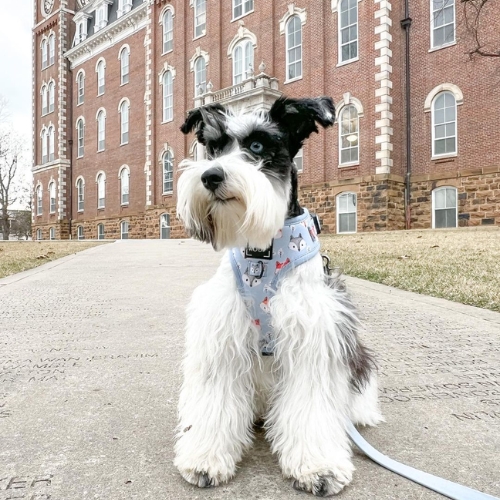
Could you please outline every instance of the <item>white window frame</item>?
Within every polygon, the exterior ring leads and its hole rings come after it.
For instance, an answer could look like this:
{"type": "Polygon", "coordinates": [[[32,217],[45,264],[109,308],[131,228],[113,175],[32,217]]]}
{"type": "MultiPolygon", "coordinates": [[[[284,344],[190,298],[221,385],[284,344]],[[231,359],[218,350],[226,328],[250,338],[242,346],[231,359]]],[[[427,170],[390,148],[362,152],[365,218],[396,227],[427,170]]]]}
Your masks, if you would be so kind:
{"type": "Polygon", "coordinates": [[[88,21],[89,15],[84,15],[81,19],[75,20],[76,26],[75,35],[73,43],[73,46],[75,46],[82,42],[87,38],[88,32],[87,33],[88,27],[88,21]]]}
{"type": "Polygon", "coordinates": [[[94,33],[96,33],[108,25],[108,16],[109,10],[108,6],[114,2],[111,0],[104,0],[99,3],[95,10],[95,18],[94,33]]]}
{"type": "Polygon", "coordinates": [[[100,240],[104,240],[105,238],[104,224],[103,223],[99,223],[97,226],[97,239],[100,240]],[[101,230],[102,227],[102,232],[101,230]]]}
{"type": "Polygon", "coordinates": [[[54,65],[55,61],[55,35],[53,32],[48,38],[48,49],[49,53],[48,62],[48,66],[54,65]]]}
{"type": "Polygon", "coordinates": [[[171,228],[170,221],[170,214],[168,213],[164,213],[160,215],[160,239],[170,239],[170,232],[171,228]],[[163,232],[164,228],[168,234],[169,238],[163,238],[163,232]]]}
{"type": "Polygon", "coordinates": [[[129,143],[129,131],[130,109],[130,104],[127,99],[123,99],[120,103],[119,107],[120,123],[120,145],[124,145],[129,143]]]}
{"type": "Polygon", "coordinates": [[[43,193],[42,186],[38,185],[36,190],[37,210],[36,212],[37,216],[38,216],[42,215],[43,211],[43,193]]]}
{"type": "Polygon", "coordinates": [[[163,35],[162,38],[162,54],[170,53],[173,49],[173,34],[174,32],[173,27],[173,23],[174,13],[172,8],[168,8],[163,13],[161,22],[163,35]]]}
{"type": "Polygon", "coordinates": [[[457,100],[454,93],[450,91],[444,91],[435,95],[432,101],[431,106],[432,137],[432,158],[440,158],[453,156],[457,156],[458,152],[458,128],[457,105],[457,100]],[[450,95],[453,99],[454,103],[454,110],[455,118],[454,122],[445,122],[437,124],[435,123],[436,113],[436,108],[435,108],[437,100],[442,96],[445,96],[446,94],[450,95]],[[456,150],[439,154],[436,153],[436,140],[446,139],[453,138],[455,139],[455,149],[456,150]],[[446,125],[451,125],[449,124],[454,123],[454,136],[446,136],[436,139],[436,135],[435,130],[437,126],[444,125],[446,128],[446,125]]]}
{"type": "Polygon", "coordinates": [[[239,19],[253,12],[254,12],[254,0],[232,0],[232,21],[239,19]],[[242,7],[241,8],[241,13],[239,14],[236,13],[238,8],[242,7]]]}
{"type": "Polygon", "coordinates": [[[52,79],[52,81],[50,81],[47,87],[48,95],[48,113],[52,113],[54,111],[55,107],[55,83],[52,79]]]}
{"type": "Polygon", "coordinates": [[[127,166],[123,166],[120,170],[119,174],[120,186],[120,204],[123,206],[129,205],[130,191],[130,170],[127,166]]]}
{"type": "Polygon", "coordinates": [[[249,39],[243,39],[234,46],[232,58],[233,60],[233,85],[239,84],[248,79],[253,72],[254,62],[254,47],[252,41],[249,39]],[[241,59],[239,59],[239,54],[241,54],[241,59]],[[242,66],[239,69],[238,66],[242,66]]]}
{"type": "Polygon", "coordinates": [[[105,150],[106,134],[106,113],[104,109],[100,108],[97,113],[96,119],[97,125],[97,152],[101,152],[105,150]]]}
{"type": "Polygon", "coordinates": [[[128,45],[122,47],[119,53],[120,67],[120,85],[124,85],[129,83],[130,59],[130,49],[128,45]]]}
{"type": "Polygon", "coordinates": [[[458,191],[456,187],[452,186],[442,186],[437,188],[432,191],[432,229],[440,229],[436,227],[435,214],[436,210],[448,210],[454,208],[455,210],[455,226],[446,226],[452,228],[452,227],[457,228],[458,226],[458,191]],[[443,191],[445,191],[445,206],[447,198],[446,194],[446,190],[453,190],[455,193],[455,207],[450,207],[436,208],[436,193],[443,191]]]}
{"type": "Polygon", "coordinates": [[[119,0],[118,3],[117,18],[119,18],[128,13],[132,8],[132,0],[119,0]]]}
{"type": "Polygon", "coordinates": [[[85,97],[85,72],[82,70],[80,70],[77,75],[77,105],[80,105],[84,103],[85,97]]]}
{"type": "Polygon", "coordinates": [[[49,113],[48,112],[48,86],[45,84],[43,84],[41,89],[42,109],[42,116],[44,116],[49,113]]]}
{"type": "Polygon", "coordinates": [[[298,173],[302,173],[303,171],[304,159],[303,152],[303,148],[301,148],[294,157],[293,162],[296,168],[298,173]],[[298,162],[296,161],[299,160],[298,162]]]}
{"type": "MultiPolygon", "coordinates": [[[[443,0],[443,2],[448,4],[441,8],[434,9],[434,0],[430,0],[430,41],[431,51],[437,49],[447,47],[456,44],[456,4],[455,0],[443,0]],[[453,25],[453,39],[445,42],[439,45],[435,43],[435,31],[449,25],[453,25]],[[435,27],[434,22],[439,12],[449,7],[453,7],[453,21],[449,23],[445,23],[439,26],[435,27]]],[[[444,23],[444,16],[443,21],[444,23]]]]}
{"type": "Polygon", "coordinates": [[[45,127],[42,129],[41,136],[41,156],[42,156],[41,160],[42,164],[44,164],[48,162],[48,131],[45,127]]]}
{"type": "Polygon", "coordinates": [[[347,192],[339,193],[336,197],[336,234],[353,234],[357,232],[357,194],[351,191],[347,192]],[[354,227],[354,231],[340,231],[340,215],[351,214],[354,213],[355,215],[354,227]],[[349,197],[347,196],[353,196],[355,201],[354,204],[355,209],[354,212],[350,211],[340,211],[340,203],[341,199],[349,197]]]}
{"type": "Polygon", "coordinates": [[[48,129],[48,160],[49,162],[54,161],[55,157],[55,127],[51,124],[48,129]]]}
{"type": "Polygon", "coordinates": [[[284,83],[288,83],[294,81],[302,79],[303,75],[303,61],[302,54],[303,56],[302,37],[302,21],[299,15],[295,14],[295,15],[290,16],[286,23],[285,30],[286,57],[286,74],[284,83]],[[289,28],[292,22],[298,22],[300,29],[300,44],[292,47],[289,46],[289,28]],[[290,61],[290,52],[298,47],[300,47],[300,60],[297,60],[292,63],[290,61]],[[290,65],[292,64],[296,65],[300,61],[300,74],[292,77],[290,77],[290,65]]]}
{"type": "Polygon", "coordinates": [[[207,0],[193,0],[194,4],[194,39],[196,39],[206,35],[206,28],[207,6],[207,0]],[[198,11],[201,10],[201,12],[198,11]]]}
{"type": "Polygon", "coordinates": [[[77,211],[79,212],[83,212],[84,210],[85,194],[85,183],[82,177],[78,178],[76,182],[77,192],[77,211]]]}
{"type": "Polygon", "coordinates": [[[56,186],[55,181],[51,181],[49,184],[49,213],[52,214],[56,212],[56,186]]]}
{"type": "Polygon", "coordinates": [[[163,73],[162,78],[162,121],[163,123],[168,122],[173,120],[173,82],[174,78],[172,70],[168,70],[163,73]]]}
{"type": "Polygon", "coordinates": [[[206,91],[207,81],[207,77],[206,66],[207,66],[205,58],[201,55],[202,56],[197,57],[194,63],[194,71],[195,97],[204,94],[206,91]],[[203,71],[198,67],[203,62],[203,71]],[[200,75],[204,75],[204,79],[200,79],[200,75]],[[198,92],[198,89],[201,89],[201,92],[198,92]]]}
{"type": "MultiPolygon", "coordinates": [[[[339,166],[345,167],[346,166],[358,165],[360,156],[360,146],[359,139],[360,135],[359,126],[359,113],[357,107],[353,104],[348,104],[341,109],[339,113],[338,125],[339,131],[339,138],[338,142],[339,146],[339,166]],[[342,132],[342,122],[344,113],[352,109],[356,112],[356,131],[354,132],[349,131],[348,133],[344,134],[342,132]],[[342,162],[342,152],[349,149],[357,149],[357,160],[353,160],[348,162],[342,162]],[[357,135],[357,146],[343,147],[342,146],[344,136],[347,138],[352,135],[357,135]]],[[[350,142],[355,142],[353,141],[347,141],[350,142]]]]}
{"type": "Polygon", "coordinates": [[[120,233],[121,239],[129,239],[129,222],[127,221],[121,221],[120,224],[120,233]]]}
{"type": "Polygon", "coordinates": [[[97,80],[97,85],[98,91],[97,95],[100,96],[104,94],[106,85],[105,80],[106,80],[105,75],[106,64],[104,59],[102,58],[97,62],[96,66],[97,80]]]}
{"type": "Polygon", "coordinates": [[[85,142],[85,122],[82,116],[77,119],[76,125],[77,135],[77,158],[80,158],[84,156],[85,142]]]}
{"type": "Polygon", "coordinates": [[[41,68],[42,70],[48,67],[49,56],[48,41],[45,37],[41,43],[41,68]]]}
{"type": "Polygon", "coordinates": [[[173,161],[174,157],[172,151],[168,149],[162,154],[162,194],[173,194],[173,161]],[[170,165],[168,169],[166,168],[167,164],[170,165]]]}
{"type": "Polygon", "coordinates": [[[52,226],[49,230],[49,240],[51,240],[51,241],[55,240],[55,228],[53,227],[52,226]]]}
{"type": "Polygon", "coordinates": [[[42,236],[42,231],[39,227],[39,229],[37,229],[36,234],[36,239],[39,241],[43,239],[42,236]]]}
{"type": "Polygon", "coordinates": [[[80,240],[84,240],[84,229],[83,225],[79,225],[78,227],[77,225],[77,239],[80,240]]]}
{"type": "Polygon", "coordinates": [[[349,5],[349,0],[339,0],[337,9],[338,15],[338,65],[342,65],[350,63],[359,60],[359,11],[358,4],[359,0],[353,0],[356,5],[356,22],[349,24],[345,26],[342,26],[342,6],[345,1],[349,5]],[[342,46],[350,44],[356,41],[356,56],[349,58],[344,60],[342,53],[342,46]],[[356,26],[356,38],[348,41],[348,42],[342,44],[342,30],[349,29],[353,26],[356,26]]]}
{"type": "Polygon", "coordinates": [[[104,209],[106,204],[106,177],[104,172],[99,172],[96,177],[97,191],[97,209],[104,209]]]}

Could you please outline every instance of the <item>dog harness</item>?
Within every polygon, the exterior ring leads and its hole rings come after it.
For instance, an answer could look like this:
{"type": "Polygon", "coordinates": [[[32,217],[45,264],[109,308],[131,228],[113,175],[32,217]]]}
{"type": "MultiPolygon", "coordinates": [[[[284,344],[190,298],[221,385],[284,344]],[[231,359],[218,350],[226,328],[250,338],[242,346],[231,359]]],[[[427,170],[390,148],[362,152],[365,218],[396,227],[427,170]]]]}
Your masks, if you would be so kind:
{"type": "Polygon", "coordinates": [[[304,213],[299,216],[285,220],[285,225],[278,232],[272,241],[270,247],[263,251],[246,248],[233,248],[229,250],[230,259],[235,276],[238,288],[249,310],[253,323],[260,332],[259,346],[263,355],[273,355],[276,341],[272,325],[272,319],[269,302],[271,298],[277,291],[281,280],[288,271],[311,259],[319,252],[320,246],[314,219],[304,208],[304,213]]]}

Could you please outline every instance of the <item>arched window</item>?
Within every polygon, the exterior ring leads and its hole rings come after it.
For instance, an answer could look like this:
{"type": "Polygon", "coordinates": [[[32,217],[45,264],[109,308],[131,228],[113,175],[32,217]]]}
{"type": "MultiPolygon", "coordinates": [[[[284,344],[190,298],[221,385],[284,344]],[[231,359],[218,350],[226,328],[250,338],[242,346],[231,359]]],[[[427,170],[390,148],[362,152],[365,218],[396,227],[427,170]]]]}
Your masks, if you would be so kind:
{"type": "Polygon", "coordinates": [[[166,71],[163,75],[162,81],[163,87],[163,122],[169,121],[173,119],[173,80],[171,71],[166,71]]]}
{"type": "Polygon", "coordinates": [[[458,212],[457,207],[457,189],[453,187],[440,187],[432,191],[432,228],[452,228],[457,227],[458,218],[457,215],[458,212]]]}
{"type": "Polygon", "coordinates": [[[338,17],[339,19],[339,62],[343,63],[358,58],[358,0],[340,0],[339,13],[338,17]]]}
{"type": "Polygon", "coordinates": [[[129,105],[128,101],[123,101],[120,106],[120,127],[121,135],[120,133],[121,141],[121,145],[128,143],[129,139],[129,105]]]}
{"type": "Polygon", "coordinates": [[[171,230],[170,221],[170,214],[166,213],[161,215],[160,220],[160,239],[170,239],[170,228],[171,230]]]}
{"type": "Polygon", "coordinates": [[[349,105],[344,107],[340,114],[339,125],[339,164],[350,164],[359,162],[359,122],[358,111],[354,105],[349,105]]]}
{"type": "Polygon", "coordinates": [[[55,213],[56,209],[56,186],[55,181],[52,181],[49,185],[49,212],[51,213],[55,213]]]}
{"type": "Polygon", "coordinates": [[[337,195],[337,233],[355,233],[357,229],[357,211],[356,207],[357,203],[356,193],[348,192],[337,195]]]}
{"type": "Polygon", "coordinates": [[[233,85],[239,84],[253,73],[254,57],[254,50],[252,42],[249,40],[243,40],[237,44],[233,51],[233,85]]]}
{"type": "Polygon", "coordinates": [[[167,150],[164,154],[162,158],[163,176],[163,193],[168,194],[173,192],[173,160],[171,152],[167,150]]]}
{"type": "Polygon", "coordinates": [[[105,237],[104,224],[100,223],[97,227],[97,238],[98,240],[102,240],[106,238],[105,237]]]}
{"type": "Polygon", "coordinates": [[[41,65],[42,69],[45,69],[48,65],[48,44],[47,40],[43,40],[41,44],[41,48],[42,60],[41,65]]]}
{"type": "Polygon", "coordinates": [[[42,115],[46,115],[48,112],[48,89],[47,85],[43,85],[41,90],[42,104],[42,115]]]}
{"type": "Polygon", "coordinates": [[[455,0],[431,0],[431,44],[432,48],[440,47],[455,42],[455,0]]]}
{"type": "Polygon", "coordinates": [[[49,113],[54,111],[55,103],[55,84],[52,80],[48,85],[48,90],[49,102],[48,111],[49,113]]]}
{"type": "Polygon", "coordinates": [[[196,59],[194,66],[195,78],[195,96],[203,94],[206,92],[206,63],[204,57],[201,56],[196,59]]]}
{"type": "Polygon", "coordinates": [[[55,157],[55,128],[54,126],[50,126],[48,130],[48,161],[54,161],[55,157]]]}
{"type": "Polygon", "coordinates": [[[49,239],[51,240],[55,240],[55,228],[53,227],[51,227],[49,231],[49,239]]]}
{"type": "Polygon", "coordinates": [[[122,221],[120,225],[121,233],[121,239],[128,239],[129,235],[129,222],[127,221],[122,221]]]}
{"type": "Polygon", "coordinates": [[[55,35],[53,34],[51,35],[50,35],[48,39],[49,53],[49,65],[50,65],[54,64],[55,60],[55,35]]]}
{"type": "Polygon", "coordinates": [[[457,113],[455,96],[450,92],[442,92],[435,97],[432,106],[432,156],[443,156],[457,153],[457,113]]]}
{"type": "Polygon", "coordinates": [[[42,213],[42,186],[40,185],[39,184],[36,190],[37,210],[37,215],[41,215],[42,213]]]}
{"type": "Polygon", "coordinates": [[[286,27],[286,76],[287,80],[290,80],[302,77],[302,23],[299,16],[295,15],[288,20],[286,27]]]}
{"type": "Polygon", "coordinates": [[[121,205],[129,205],[129,184],[130,172],[127,167],[122,167],[120,174],[120,185],[121,201],[121,205]]]}
{"type": "Polygon", "coordinates": [[[129,82],[129,60],[130,52],[128,47],[123,47],[120,53],[121,80],[121,85],[125,84],[129,82]]]}
{"type": "Polygon", "coordinates": [[[42,231],[39,227],[39,229],[37,229],[36,234],[36,239],[38,240],[42,240],[42,231]]]}
{"type": "Polygon", "coordinates": [[[203,144],[200,143],[196,140],[194,140],[190,148],[190,154],[192,154],[193,158],[194,161],[198,161],[202,160],[207,159],[207,155],[206,148],[203,144]]]}
{"type": "Polygon", "coordinates": [[[84,238],[84,229],[81,225],[77,227],[77,236],[78,240],[83,240],[84,238]]]}
{"type": "Polygon", "coordinates": [[[41,133],[41,140],[42,160],[42,164],[47,163],[48,159],[48,133],[47,129],[44,128],[41,133]]]}
{"type": "Polygon", "coordinates": [[[105,208],[105,177],[104,173],[100,173],[97,178],[97,183],[98,205],[98,209],[102,209],[105,208]]]}
{"type": "Polygon", "coordinates": [[[303,149],[301,148],[297,153],[293,160],[294,163],[298,173],[303,172],[303,149]]]}
{"type": "Polygon", "coordinates": [[[83,118],[79,118],[77,122],[77,156],[78,158],[83,157],[84,153],[84,123],[83,118]]]}
{"type": "Polygon", "coordinates": [[[105,90],[105,64],[104,60],[100,60],[97,66],[97,75],[98,91],[98,95],[100,95],[104,94],[105,90]]]}
{"type": "Polygon", "coordinates": [[[206,0],[194,0],[194,16],[195,38],[199,37],[205,34],[206,30],[206,0]]]}
{"type": "Polygon", "coordinates": [[[84,102],[85,86],[85,76],[83,71],[78,72],[77,81],[77,104],[79,105],[83,103],[84,102]]]}
{"type": "Polygon", "coordinates": [[[100,110],[97,116],[97,127],[98,147],[98,151],[103,151],[105,148],[105,139],[106,131],[105,133],[106,123],[106,115],[104,110],[100,110]]]}
{"type": "Polygon", "coordinates": [[[84,197],[85,199],[84,189],[85,187],[83,179],[82,180],[81,178],[77,180],[77,208],[78,212],[83,212],[84,210],[84,197]]]}
{"type": "Polygon", "coordinates": [[[169,9],[164,12],[162,21],[163,31],[163,54],[173,50],[173,16],[172,11],[169,9]]]}

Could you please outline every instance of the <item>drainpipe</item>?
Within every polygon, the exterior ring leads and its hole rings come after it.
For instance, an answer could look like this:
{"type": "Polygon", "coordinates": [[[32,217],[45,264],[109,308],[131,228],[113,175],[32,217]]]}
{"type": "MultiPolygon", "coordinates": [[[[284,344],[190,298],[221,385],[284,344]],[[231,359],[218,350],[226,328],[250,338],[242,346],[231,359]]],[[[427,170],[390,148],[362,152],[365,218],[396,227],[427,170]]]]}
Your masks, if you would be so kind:
{"type": "Polygon", "coordinates": [[[406,170],[405,183],[406,187],[405,206],[405,213],[406,229],[411,229],[411,170],[412,165],[411,160],[411,113],[410,90],[410,85],[411,81],[410,74],[410,28],[412,20],[409,15],[409,0],[405,0],[405,11],[404,18],[401,22],[401,26],[405,31],[405,96],[406,118],[406,170]]]}
{"type": "Polygon", "coordinates": [[[68,119],[66,123],[66,133],[68,133],[68,124],[71,131],[71,137],[68,141],[69,151],[69,160],[70,164],[69,169],[69,183],[67,180],[67,196],[66,203],[68,212],[69,228],[69,240],[72,240],[72,227],[73,205],[73,167],[74,169],[73,160],[73,141],[72,137],[74,132],[73,127],[73,72],[70,61],[67,60],[69,78],[67,83],[66,98],[67,103],[70,103],[68,113],[68,119]]]}

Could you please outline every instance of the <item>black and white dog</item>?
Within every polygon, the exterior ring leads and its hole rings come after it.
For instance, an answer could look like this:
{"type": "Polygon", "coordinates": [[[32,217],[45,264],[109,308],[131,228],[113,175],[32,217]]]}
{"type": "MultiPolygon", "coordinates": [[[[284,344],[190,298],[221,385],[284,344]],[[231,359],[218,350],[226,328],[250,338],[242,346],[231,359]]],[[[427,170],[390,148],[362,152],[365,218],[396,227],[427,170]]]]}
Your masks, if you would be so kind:
{"type": "Polygon", "coordinates": [[[324,274],[317,236],[308,213],[298,202],[298,179],[293,159],[309,134],[334,124],[335,108],[330,97],[311,99],[279,98],[268,112],[232,114],[222,106],[215,104],[191,111],[181,129],[186,135],[195,129],[199,142],[206,146],[209,159],[194,162],[186,160],[181,163],[182,173],[179,180],[177,211],[190,236],[211,243],[216,250],[228,249],[213,279],[195,290],[187,312],[186,354],[183,364],[184,380],[180,396],[175,465],[188,482],[201,487],[216,486],[231,479],[244,452],[252,445],[254,421],[262,419],[274,453],[278,455],[284,477],[292,478],[294,487],[324,497],[336,494],[351,481],[353,470],[349,438],[346,434],[346,422],[373,426],[383,420],[378,408],[376,373],[372,358],[358,337],[359,322],[352,304],[338,280],[324,274]],[[263,331],[262,321],[255,316],[255,300],[247,291],[260,288],[265,297],[259,305],[264,314],[268,314],[272,331],[263,331]]]}

